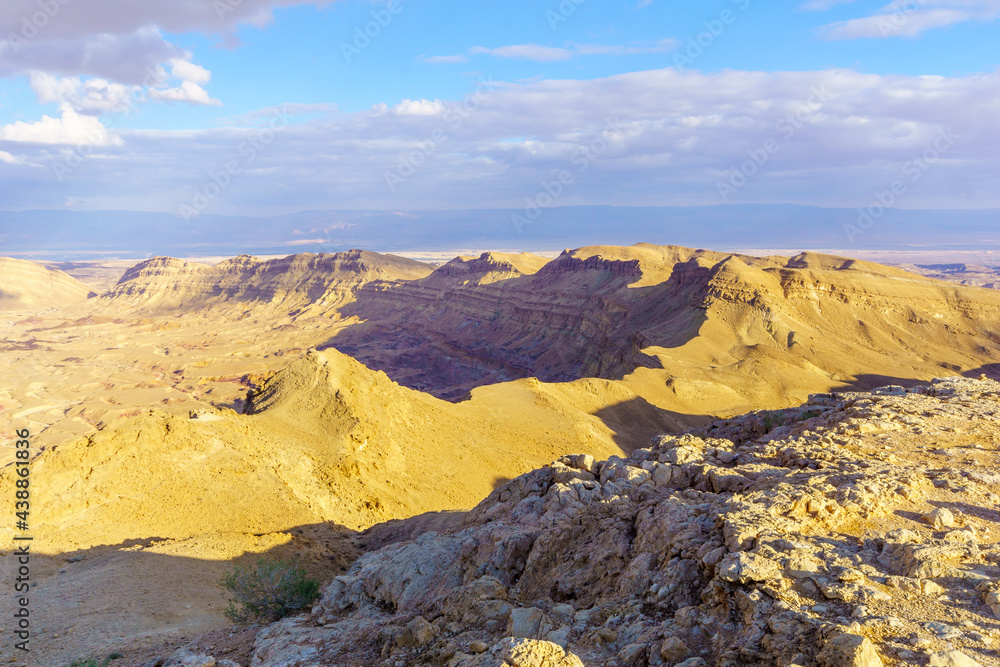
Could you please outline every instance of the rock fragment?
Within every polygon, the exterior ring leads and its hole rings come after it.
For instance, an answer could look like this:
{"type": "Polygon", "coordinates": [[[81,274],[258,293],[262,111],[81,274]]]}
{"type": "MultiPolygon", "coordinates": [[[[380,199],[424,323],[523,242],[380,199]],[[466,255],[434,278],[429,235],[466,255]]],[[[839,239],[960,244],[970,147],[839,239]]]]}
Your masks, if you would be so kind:
{"type": "Polygon", "coordinates": [[[921,520],[930,525],[937,530],[955,527],[955,521],[953,513],[946,508],[940,507],[922,516],[921,520]]]}
{"type": "Polygon", "coordinates": [[[717,578],[732,583],[746,584],[753,582],[763,582],[778,576],[778,565],[773,561],[760,555],[742,552],[734,554],[727,554],[716,567],[717,578]]]}
{"type": "Polygon", "coordinates": [[[820,667],[882,667],[883,663],[876,650],[873,643],[866,637],[853,634],[845,633],[828,640],[823,649],[817,656],[817,661],[820,667]]]}
{"type": "Polygon", "coordinates": [[[507,630],[508,634],[513,637],[520,638],[538,638],[540,628],[544,615],[543,610],[536,608],[518,608],[511,612],[510,619],[507,630]]]}
{"type": "MultiPolygon", "coordinates": [[[[629,665],[881,667],[882,640],[896,663],[919,664],[945,640],[986,647],[990,628],[983,604],[1000,617],[1000,586],[992,579],[1000,552],[983,538],[995,529],[971,514],[958,530],[955,515],[941,507],[907,529],[885,527],[914,508],[899,488],[926,489],[936,503],[975,503],[955,495],[966,476],[959,459],[943,470],[920,460],[920,447],[888,460],[887,435],[914,423],[928,430],[937,417],[969,406],[983,414],[975,429],[992,428],[1000,408],[1000,385],[954,378],[912,391],[832,394],[818,413],[807,409],[808,429],[785,417],[783,427],[760,431],[749,417],[731,419],[710,431],[720,437],[662,436],[646,447],[601,463],[573,455],[507,482],[468,514],[459,527],[367,553],[328,587],[310,621],[286,620],[258,635],[253,667],[349,663],[377,643],[385,665],[438,664],[462,667],[580,664],[625,667],[629,665]],[[444,635],[419,647],[399,649],[383,628],[403,629],[418,614],[444,635]],[[930,480],[948,481],[933,492],[930,480]]],[[[988,502],[976,483],[968,487],[981,507],[988,502]]]]}
{"type": "Polygon", "coordinates": [[[584,667],[584,663],[574,654],[566,652],[559,646],[550,642],[518,638],[507,638],[499,644],[503,660],[512,667],[584,667]]]}
{"type": "Polygon", "coordinates": [[[433,641],[436,635],[435,627],[423,617],[418,616],[407,624],[404,629],[396,638],[396,644],[401,647],[406,648],[418,648],[426,645],[433,641]]]}
{"type": "Polygon", "coordinates": [[[671,636],[665,639],[660,648],[660,657],[667,662],[680,662],[686,659],[690,656],[690,651],[687,645],[679,638],[671,636]]]}
{"type": "Polygon", "coordinates": [[[929,667],[983,667],[980,663],[967,655],[957,650],[934,653],[930,655],[929,663],[929,667]]]}

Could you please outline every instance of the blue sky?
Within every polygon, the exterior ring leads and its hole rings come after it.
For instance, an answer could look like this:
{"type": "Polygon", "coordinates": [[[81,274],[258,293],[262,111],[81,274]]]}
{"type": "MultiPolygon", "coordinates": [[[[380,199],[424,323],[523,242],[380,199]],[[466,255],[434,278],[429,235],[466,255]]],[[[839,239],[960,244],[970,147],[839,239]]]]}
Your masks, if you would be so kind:
{"type": "Polygon", "coordinates": [[[890,205],[903,208],[1000,208],[1000,188],[996,188],[1000,99],[1000,0],[912,0],[890,4],[857,0],[667,2],[663,0],[586,0],[450,3],[421,0],[313,0],[7,0],[0,11],[0,209],[161,210],[189,218],[201,213],[273,214],[312,209],[427,209],[598,204],[675,205],[786,203],[866,207],[901,181],[890,205]]]}

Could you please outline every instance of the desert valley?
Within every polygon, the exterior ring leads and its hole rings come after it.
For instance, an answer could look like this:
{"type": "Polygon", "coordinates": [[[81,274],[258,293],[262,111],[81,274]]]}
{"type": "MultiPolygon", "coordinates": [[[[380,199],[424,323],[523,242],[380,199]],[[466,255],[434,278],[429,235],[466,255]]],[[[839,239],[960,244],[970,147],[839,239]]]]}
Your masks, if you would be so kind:
{"type": "Polygon", "coordinates": [[[244,255],[211,264],[160,257],[129,264],[78,263],[57,268],[23,260],[0,259],[3,384],[0,390],[0,426],[5,444],[0,493],[15,496],[15,432],[31,432],[33,620],[38,664],[59,667],[81,657],[115,655],[115,666],[506,665],[810,665],[999,664],[1000,498],[1000,298],[987,267],[896,267],[819,253],[758,256],[642,244],[578,248],[553,256],[489,252],[436,265],[363,250],[261,260],[244,255]],[[324,588],[310,612],[272,625],[234,626],[223,615],[229,594],[218,584],[228,568],[263,555],[299,559],[324,588]]]}
{"type": "Polygon", "coordinates": [[[3,0],[0,4],[0,508],[0,667],[1000,667],[1000,60],[996,46],[1000,0],[594,1],[463,2],[388,0],[3,0]]]}

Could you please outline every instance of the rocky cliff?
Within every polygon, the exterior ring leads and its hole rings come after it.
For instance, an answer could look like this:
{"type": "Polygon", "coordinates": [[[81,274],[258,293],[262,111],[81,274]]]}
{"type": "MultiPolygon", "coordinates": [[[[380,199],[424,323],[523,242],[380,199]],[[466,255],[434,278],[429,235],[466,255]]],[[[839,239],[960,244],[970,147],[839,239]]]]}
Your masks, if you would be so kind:
{"type": "Polygon", "coordinates": [[[288,312],[313,305],[320,310],[328,310],[352,300],[354,291],[364,284],[373,281],[411,280],[429,275],[434,267],[412,260],[360,250],[315,255],[307,253],[265,261],[244,254],[212,266],[166,257],[157,257],[137,264],[125,273],[114,288],[102,296],[101,303],[119,308],[128,307],[151,311],[190,310],[214,306],[237,306],[243,304],[262,304],[288,312]]]}
{"type": "Polygon", "coordinates": [[[312,613],[270,626],[258,634],[251,667],[298,665],[448,665],[452,667],[524,667],[598,665],[869,667],[922,664],[967,666],[1000,664],[995,640],[1000,639],[1000,450],[1000,383],[955,378],[911,388],[887,387],[872,392],[821,394],[795,410],[752,414],[714,424],[698,434],[656,437],[648,447],[600,462],[587,455],[567,456],[501,486],[467,515],[461,526],[369,552],[329,585],[312,613]]]}
{"type": "Polygon", "coordinates": [[[530,274],[513,271],[489,272],[489,257],[453,262],[426,278],[389,286],[372,282],[358,290],[357,301],[342,308],[341,314],[361,321],[336,333],[328,343],[407,385],[454,401],[478,385],[531,376],[554,383],[589,376],[623,380],[652,402],[684,411],[737,411],[777,403],[782,393],[800,397],[845,383],[868,388],[890,379],[928,379],[946,369],[974,370],[1000,362],[1000,292],[961,287],[881,265],[813,253],[790,257],[754,257],[672,247],[640,245],[627,248],[597,247],[568,251],[530,274]],[[671,386],[669,398],[652,384],[671,386]]]}
{"type": "Polygon", "coordinates": [[[1000,289],[1000,267],[975,265],[960,263],[950,264],[922,264],[918,265],[908,264],[900,265],[905,269],[928,277],[956,282],[963,285],[970,285],[995,289],[1000,289]]]}

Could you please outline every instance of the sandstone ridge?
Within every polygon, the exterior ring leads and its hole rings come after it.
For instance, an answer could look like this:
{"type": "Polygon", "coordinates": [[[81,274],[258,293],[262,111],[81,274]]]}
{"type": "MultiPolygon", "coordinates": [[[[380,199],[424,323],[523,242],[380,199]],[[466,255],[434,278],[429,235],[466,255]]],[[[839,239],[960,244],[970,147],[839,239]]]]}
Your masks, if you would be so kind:
{"type": "MultiPolygon", "coordinates": [[[[44,451],[34,461],[32,475],[37,484],[36,536],[50,550],[63,551],[150,537],[189,539],[204,535],[269,533],[307,524],[332,522],[357,530],[388,519],[408,517],[423,512],[470,507],[492,491],[498,480],[509,479],[579,446],[598,455],[623,454],[620,442],[635,441],[665,428],[681,428],[679,421],[651,420],[623,387],[593,385],[590,391],[620,405],[598,417],[573,391],[528,381],[478,389],[469,401],[456,405],[404,387],[335,350],[303,354],[251,395],[246,416],[227,408],[174,415],[155,409],[114,421],[91,436],[69,441],[44,451]]],[[[0,488],[13,492],[16,477],[10,465],[0,473],[0,488]]]]}
{"type": "Polygon", "coordinates": [[[941,374],[941,369],[971,371],[999,362],[1000,329],[1000,292],[938,281],[887,266],[815,253],[763,258],[641,243],[631,247],[591,247],[568,251],[531,273],[473,271],[476,261],[456,260],[425,278],[386,286],[374,282],[358,289],[357,301],[342,307],[340,315],[360,320],[333,333],[328,343],[406,385],[451,400],[461,399],[472,387],[532,376],[548,382],[564,382],[587,376],[621,380],[653,403],[681,411],[732,414],[845,385],[868,389],[889,378],[926,380],[941,374]],[[667,396],[661,388],[673,380],[677,383],[667,396]]]}
{"type": "Polygon", "coordinates": [[[352,299],[353,291],[365,283],[378,280],[389,281],[415,279],[430,274],[434,267],[412,260],[360,250],[352,250],[333,254],[301,254],[265,261],[246,255],[231,258],[213,266],[166,257],[156,257],[137,264],[126,272],[115,287],[102,296],[101,304],[117,308],[126,307],[150,311],[183,310],[257,303],[289,311],[315,304],[327,310],[352,299]]]}

